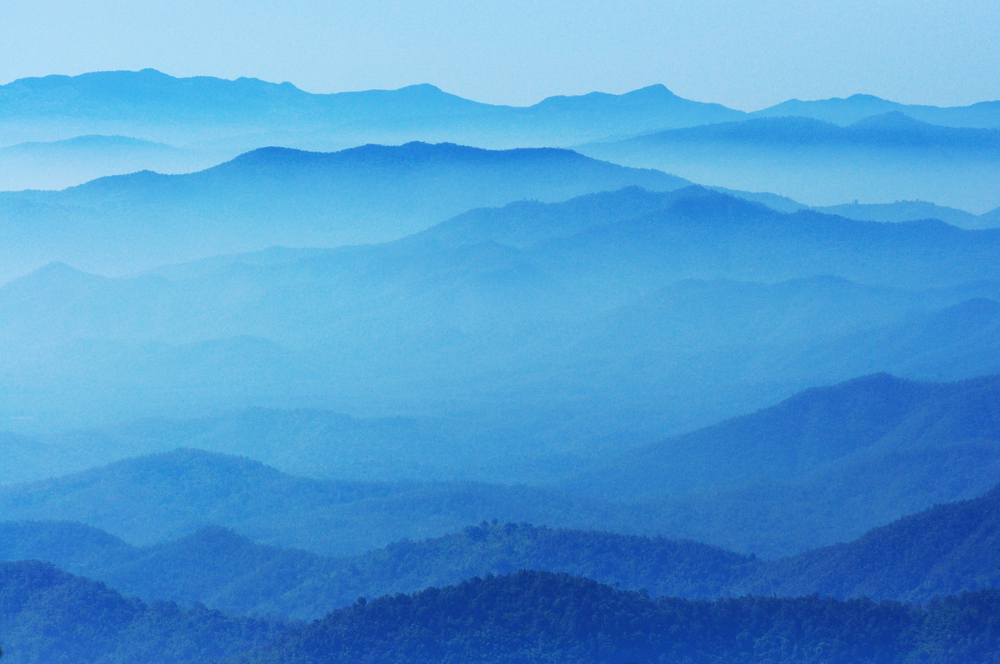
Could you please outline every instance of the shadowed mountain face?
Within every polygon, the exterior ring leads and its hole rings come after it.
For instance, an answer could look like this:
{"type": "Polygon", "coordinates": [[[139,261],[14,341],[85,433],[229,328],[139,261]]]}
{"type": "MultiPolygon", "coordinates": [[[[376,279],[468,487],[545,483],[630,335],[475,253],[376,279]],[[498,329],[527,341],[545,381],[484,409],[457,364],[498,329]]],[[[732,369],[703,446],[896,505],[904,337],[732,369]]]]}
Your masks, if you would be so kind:
{"type": "Polygon", "coordinates": [[[919,122],[897,112],[865,119],[845,127],[803,117],[763,118],[660,132],[612,143],[592,144],[578,149],[585,154],[631,166],[661,169],[695,181],[744,190],[773,192],[812,205],[835,205],[858,198],[867,203],[887,203],[900,200],[927,200],[980,214],[998,207],[1000,195],[992,184],[1000,174],[1000,130],[944,127],[919,122]]]}
{"type": "Polygon", "coordinates": [[[669,505],[670,534],[770,556],[858,537],[868,529],[939,503],[975,497],[993,486],[1000,471],[1000,398],[995,377],[945,385],[914,383],[882,375],[856,380],[830,388],[809,390],[769,409],[649,446],[637,448],[560,484],[565,491],[600,498],[669,505]]]}
{"type": "Polygon", "coordinates": [[[501,205],[526,198],[554,202],[587,193],[636,185],[659,191],[673,190],[689,183],[658,172],[625,168],[588,159],[570,151],[553,149],[488,151],[447,144],[435,145],[412,143],[400,147],[368,146],[335,153],[312,153],[276,148],[260,149],[221,165],[193,174],[168,176],[149,172],[106,178],[60,192],[0,193],[0,219],[3,227],[0,281],[4,281],[54,260],[106,274],[129,273],[161,264],[221,254],[258,250],[275,245],[324,247],[388,240],[416,232],[471,208],[501,205]]]}
{"type": "Polygon", "coordinates": [[[763,566],[751,581],[742,586],[752,592],[773,593],[789,596],[816,593],[838,597],[870,597],[877,600],[888,598],[910,601],[926,601],[934,597],[1000,586],[1000,486],[978,499],[939,506],[871,531],[857,541],[808,552],[763,566]]]}

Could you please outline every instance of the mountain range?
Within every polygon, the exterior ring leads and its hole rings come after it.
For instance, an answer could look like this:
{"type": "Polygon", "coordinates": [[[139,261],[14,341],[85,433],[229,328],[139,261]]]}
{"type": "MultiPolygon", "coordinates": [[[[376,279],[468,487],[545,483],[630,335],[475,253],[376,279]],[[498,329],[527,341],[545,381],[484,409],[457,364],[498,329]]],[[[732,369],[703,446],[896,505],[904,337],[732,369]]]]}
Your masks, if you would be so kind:
{"type": "MultiPolygon", "coordinates": [[[[278,249],[165,266],[134,277],[109,279],[54,264],[0,287],[0,335],[9,351],[0,361],[7,398],[0,406],[3,429],[25,433],[103,427],[131,419],[157,417],[189,419],[252,406],[282,409],[314,408],[370,417],[462,418],[456,428],[494,442],[521,438],[536,457],[568,457],[687,430],[767,405],[800,390],[882,370],[925,380],[957,380],[1000,370],[996,363],[1000,230],[965,231],[939,222],[872,223],[804,211],[788,214],[699,187],[657,193],[629,188],[553,204],[522,202],[500,208],[474,210],[396,242],[334,249],[278,249]]],[[[524,459],[525,453],[497,447],[495,456],[524,459]]],[[[476,478],[519,482],[515,475],[476,478]]],[[[443,436],[456,442],[467,433],[443,436]]]]}

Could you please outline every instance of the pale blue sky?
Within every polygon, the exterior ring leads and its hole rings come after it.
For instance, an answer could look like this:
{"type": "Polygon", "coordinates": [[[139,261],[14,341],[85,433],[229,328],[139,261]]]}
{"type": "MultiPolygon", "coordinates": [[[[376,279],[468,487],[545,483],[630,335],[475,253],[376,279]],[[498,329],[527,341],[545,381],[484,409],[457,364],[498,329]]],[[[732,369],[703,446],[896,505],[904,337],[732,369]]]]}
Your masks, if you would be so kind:
{"type": "Polygon", "coordinates": [[[152,67],[173,75],[252,76],[271,81],[289,81],[312,92],[391,88],[427,81],[455,94],[485,102],[525,105],[554,94],[577,94],[595,90],[621,92],[660,82],[683,96],[752,111],[792,97],[814,99],[864,92],[908,103],[956,105],[1000,98],[1000,0],[848,0],[837,2],[774,0],[629,1],[561,0],[552,2],[456,0],[413,2],[390,0],[346,3],[299,0],[28,0],[4,3],[0,13],[0,82],[36,75],[152,67]]]}

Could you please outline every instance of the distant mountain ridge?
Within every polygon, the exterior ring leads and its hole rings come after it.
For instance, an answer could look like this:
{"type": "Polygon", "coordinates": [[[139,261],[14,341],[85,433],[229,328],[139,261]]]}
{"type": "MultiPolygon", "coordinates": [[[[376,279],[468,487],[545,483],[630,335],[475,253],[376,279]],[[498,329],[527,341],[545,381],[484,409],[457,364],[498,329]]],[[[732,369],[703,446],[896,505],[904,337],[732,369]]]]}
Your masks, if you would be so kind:
{"type": "Polygon", "coordinates": [[[82,133],[123,133],[184,146],[196,142],[224,142],[241,150],[272,144],[331,150],[369,142],[446,141],[470,143],[484,147],[566,146],[584,140],[741,117],[742,113],[721,106],[680,99],[661,86],[653,86],[622,95],[595,93],[578,97],[552,97],[532,107],[495,106],[466,100],[426,84],[399,89],[325,94],[308,94],[288,83],[278,84],[244,78],[232,81],[209,77],[176,78],[151,70],[21,79],[0,87],[0,137],[33,134],[39,137],[10,141],[59,139],[82,133]]]}
{"type": "Polygon", "coordinates": [[[857,94],[849,97],[810,101],[790,100],[750,114],[759,117],[808,117],[840,125],[850,125],[870,117],[890,113],[901,113],[916,120],[932,124],[954,127],[1000,128],[1000,101],[985,101],[963,107],[944,108],[924,105],[906,105],[881,99],[871,95],[857,94]]]}
{"type": "Polygon", "coordinates": [[[918,121],[897,110],[843,126],[813,118],[797,116],[758,117],[695,127],[671,129],[616,141],[581,145],[575,149],[587,155],[625,165],[664,170],[695,181],[736,190],[769,192],[813,206],[831,206],[855,199],[875,203],[905,200],[927,200],[979,214],[1000,206],[1000,196],[992,185],[1000,173],[1000,128],[945,127],[918,121]]]}
{"type": "Polygon", "coordinates": [[[167,263],[278,246],[326,247],[391,240],[414,233],[472,208],[495,206],[526,199],[554,202],[585,194],[631,186],[666,192],[688,185],[688,181],[655,171],[631,169],[593,160],[564,149],[484,150],[450,144],[409,143],[401,146],[368,145],[334,153],[313,153],[281,148],[262,148],[206,170],[182,175],[162,175],[150,172],[103,178],[60,192],[0,192],[0,219],[4,228],[0,282],[55,260],[107,274],[129,274],[167,263]]]}
{"type": "Polygon", "coordinates": [[[216,164],[227,156],[213,151],[182,149],[167,144],[118,135],[89,134],[50,142],[25,142],[0,149],[0,191],[37,190],[59,190],[102,177],[127,174],[143,170],[151,170],[163,173],[185,173],[199,170],[216,164]]]}

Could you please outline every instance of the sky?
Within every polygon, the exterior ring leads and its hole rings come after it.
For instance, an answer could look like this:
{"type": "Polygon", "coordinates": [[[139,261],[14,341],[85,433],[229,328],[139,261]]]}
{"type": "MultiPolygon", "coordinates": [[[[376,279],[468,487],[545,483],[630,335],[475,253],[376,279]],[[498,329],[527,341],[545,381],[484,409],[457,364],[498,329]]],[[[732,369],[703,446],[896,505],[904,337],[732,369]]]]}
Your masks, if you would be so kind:
{"type": "Polygon", "coordinates": [[[472,0],[331,2],[292,0],[28,0],[4,3],[0,11],[0,83],[30,76],[151,67],[175,76],[209,75],[230,78],[247,76],[275,82],[289,81],[310,93],[398,87],[429,82],[449,92],[482,102],[527,105],[552,95],[598,91],[621,93],[659,82],[685,98],[722,103],[743,110],[757,110],[791,98],[812,99],[867,93],[906,103],[961,105],[1000,98],[1000,8],[999,0],[753,0],[646,1],[542,0],[472,0]]]}

